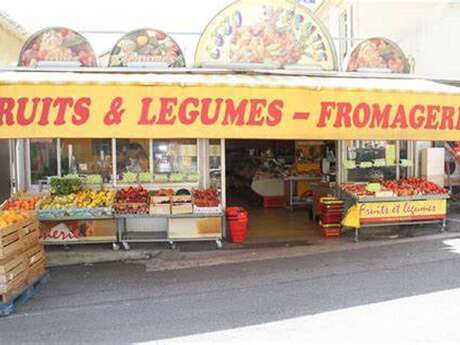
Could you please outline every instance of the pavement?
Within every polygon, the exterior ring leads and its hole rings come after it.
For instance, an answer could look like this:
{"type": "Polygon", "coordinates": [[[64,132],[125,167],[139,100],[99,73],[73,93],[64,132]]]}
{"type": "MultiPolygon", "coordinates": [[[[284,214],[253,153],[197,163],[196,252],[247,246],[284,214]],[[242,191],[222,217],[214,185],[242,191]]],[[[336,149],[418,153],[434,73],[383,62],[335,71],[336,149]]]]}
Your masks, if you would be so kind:
{"type": "Polygon", "coordinates": [[[437,236],[413,238],[400,242],[391,241],[387,244],[293,256],[171,270],[151,270],[149,260],[132,262],[66,266],[51,268],[49,286],[14,314],[0,320],[0,344],[228,344],[246,344],[251,343],[274,344],[460,344],[458,328],[460,296],[460,234],[451,238],[437,236]]]}
{"type": "Polygon", "coordinates": [[[148,272],[172,270],[240,263],[273,259],[295,257],[347,250],[355,250],[423,240],[455,238],[460,234],[455,231],[441,233],[431,228],[425,229],[419,226],[416,232],[409,237],[395,237],[393,233],[380,235],[380,229],[373,230],[373,235],[369,237],[369,230],[365,230],[368,238],[357,243],[353,241],[351,232],[340,238],[317,240],[300,245],[295,242],[261,243],[257,245],[241,245],[226,243],[223,250],[217,250],[213,242],[202,242],[178,243],[175,250],[170,249],[166,244],[140,244],[132,245],[129,251],[122,250],[114,251],[110,245],[77,245],[69,247],[47,247],[47,267],[54,267],[81,264],[87,265],[110,262],[134,262],[139,261],[145,265],[148,272]]]}

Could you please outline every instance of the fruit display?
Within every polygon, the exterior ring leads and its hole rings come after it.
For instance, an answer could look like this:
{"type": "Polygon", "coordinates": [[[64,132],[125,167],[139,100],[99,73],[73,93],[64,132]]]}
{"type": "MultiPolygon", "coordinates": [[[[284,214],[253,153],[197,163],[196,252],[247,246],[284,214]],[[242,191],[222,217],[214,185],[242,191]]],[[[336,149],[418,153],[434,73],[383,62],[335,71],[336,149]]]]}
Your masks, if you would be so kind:
{"type": "Polygon", "coordinates": [[[0,214],[0,229],[12,224],[25,220],[30,217],[27,213],[22,211],[16,210],[9,210],[5,211],[1,211],[0,214]]]}
{"type": "Polygon", "coordinates": [[[77,61],[83,66],[95,67],[97,64],[97,60],[93,50],[85,38],[76,32],[66,28],[50,28],[41,31],[34,35],[29,39],[21,52],[19,63],[20,66],[35,66],[41,61],[77,61]]]}
{"type": "Polygon", "coordinates": [[[446,189],[430,181],[428,181],[422,178],[410,177],[398,181],[392,180],[381,180],[377,189],[374,183],[371,189],[370,184],[360,183],[345,183],[341,185],[342,190],[346,191],[351,194],[358,197],[375,196],[379,196],[380,193],[385,192],[389,192],[390,195],[395,196],[409,196],[432,195],[447,194],[448,192],[446,189]]]}
{"type": "Polygon", "coordinates": [[[136,187],[131,187],[123,188],[117,191],[113,208],[117,213],[122,214],[143,214],[148,213],[149,207],[149,193],[146,189],[141,186],[136,187]]]}
{"type": "Polygon", "coordinates": [[[200,207],[217,207],[221,204],[220,203],[217,191],[214,189],[205,189],[201,190],[199,189],[195,189],[192,193],[193,203],[195,206],[200,207]]]}
{"type": "Polygon", "coordinates": [[[342,190],[343,190],[358,197],[371,196],[375,195],[374,194],[374,193],[367,190],[367,184],[365,184],[345,183],[341,185],[342,190]]]}
{"type": "Polygon", "coordinates": [[[175,195],[175,193],[173,189],[167,188],[169,189],[164,188],[157,191],[152,192],[153,196],[165,196],[169,197],[175,195]]]}
{"type": "Polygon", "coordinates": [[[130,63],[138,63],[147,62],[164,63],[171,67],[185,67],[185,58],[180,48],[174,40],[166,33],[152,29],[143,29],[131,32],[122,37],[117,43],[113,49],[110,56],[109,65],[119,67],[126,67],[130,63]]]}
{"type": "Polygon", "coordinates": [[[25,210],[32,211],[37,209],[38,205],[41,200],[41,197],[37,196],[21,196],[17,195],[7,200],[4,206],[4,210],[25,210]]]}
{"type": "Polygon", "coordinates": [[[145,188],[141,186],[134,187],[130,186],[132,187],[123,188],[117,191],[116,196],[116,202],[133,203],[144,203],[142,202],[148,203],[149,193],[145,188]]]}
{"type": "Polygon", "coordinates": [[[78,193],[75,198],[76,207],[81,208],[111,207],[113,203],[115,198],[115,191],[105,191],[101,190],[101,191],[86,190],[78,193]]]}
{"type": "Polygon", "coordinates": [[[123,173],[122,178],[120,182],[123,183],[128,184],[132,184],[137,182],[138,175],[137,174],[132,172],[127,171],[123,173]]]}
{"type": "Polygon", "coordinates": [[[383,181],[382,184],[384,187],[392,191],[396,195],[400,196],[423,195],[448,194],[448,192],[446,189],[440,186],[433,182],[421,178],[411,177],[397,181],[383,181]]]}
{"type": "Polygon", "coordinates": [[[63,195],[51,195],[43,199],[41,203],[40,208],[42,210],[65,209],[70,209],[75,207],[75,203],[76,195],[75,193],[69,193],[71,194],[63,195]]]}

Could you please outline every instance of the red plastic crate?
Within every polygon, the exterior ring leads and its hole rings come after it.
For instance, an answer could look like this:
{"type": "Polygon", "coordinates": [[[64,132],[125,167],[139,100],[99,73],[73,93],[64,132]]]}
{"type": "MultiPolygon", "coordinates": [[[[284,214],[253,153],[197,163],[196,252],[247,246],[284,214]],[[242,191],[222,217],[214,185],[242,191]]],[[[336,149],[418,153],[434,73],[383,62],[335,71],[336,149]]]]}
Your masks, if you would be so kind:
{"type": "Polygon", "coordinates": [[[285,197],[283,196],[274,196],[272,197],[264,197],[264,208],[281,208],[285,206],[285,197]]]}
{"type": "Polygon", "coordinates": [[[338,215],[320,215],[320,219],[323,224],[340,224],[342,220],[342,215],[340,214],[338,215]]]}
{"type": "Polygon", "coordinates": [[[329,238],[340,237],[341,233],[341,227],[321,227],[321,230],[324,237],[329,238]]]}

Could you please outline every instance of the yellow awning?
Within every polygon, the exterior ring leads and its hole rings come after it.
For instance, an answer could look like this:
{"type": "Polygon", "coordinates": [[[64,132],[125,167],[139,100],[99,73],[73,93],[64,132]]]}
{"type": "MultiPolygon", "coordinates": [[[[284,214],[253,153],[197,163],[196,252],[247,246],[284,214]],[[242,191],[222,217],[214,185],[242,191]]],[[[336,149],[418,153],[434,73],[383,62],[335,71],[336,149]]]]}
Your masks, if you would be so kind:
{"type": "Polygon", "coordinates": [[[10,71],[0,72],[0,138],[80,137],[85,138],[223,138],[284,139],[389,139],[424,140],[458,140],[460,136],[460,88],[420,79],[400,78],[372,78],[267,74],[203,73],[180,71],[172,73],[124,73],[93,70],[89,72],[66,72],[10,71]]]}

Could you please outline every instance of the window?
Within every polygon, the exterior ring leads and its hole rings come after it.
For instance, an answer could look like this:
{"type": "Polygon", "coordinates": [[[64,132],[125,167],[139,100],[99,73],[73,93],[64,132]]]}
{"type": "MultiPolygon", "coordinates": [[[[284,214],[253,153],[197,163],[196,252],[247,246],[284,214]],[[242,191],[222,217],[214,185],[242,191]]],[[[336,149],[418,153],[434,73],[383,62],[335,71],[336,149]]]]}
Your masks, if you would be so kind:
{"type": "Polygon", "coordinates": [[[412,162],[409,155],[410,147],[409,142],[405,141],[345,141],[345,155],[343,165],[345,173],[346,181],[353,182],[364,182],[385,179],[397,179],[407,177],[409,173],[412,162]]]}
{"type": "Polygon", "coordinates": [[[56,176],[58,174],[57,167],[57,143],[56,139],[30,139],[30,143],[29,147],[30,153],[30,160],[31,182],[33,185],[38,184],[41,182],[46,182],[48,177],[52,176],[56,176]]]}
{"type": "Polygon", "coordinates": [[[222,167],[221,148],[221,139],[210,139],[209,142],[209,178],[210,184],[209,182],[210,187],[219,190],[221,189],[221,171],[222,167]]]}
{"type": "Polygon", "coordinates": [[[340,41],[339,48],[339,52],[342,62],[351,51],[353,45],[352,30],[351,13],[352,15],[351,8],[350,4],[339,16],[339,33],[340,41]]]}
{"type": "Polygon", "coordinates": [[[154,180],[159,182],[163,181],[178,182],[188,180],[198,180],[197,170],[198,172],[197,151],[197,139],[188,139],[186,140],[154,140],[152,143],[154,180]]]}
{"type": "Polygon", "coordinates": [[[117,181],[124,183],[144,182],[145,183],[152,182],[152,177],[149,166],[149,139],[116,139],[116,150],[117,172],[117,181]]]}
{"type": "Polygon", "coordinates": [[[110,183],[112,179],[112,139],[61,139],[61,171],[63,176],[67,174],[72,174],[76,173],[82,176],[95,175],[100,175],[104,183],[110,183]]]}

